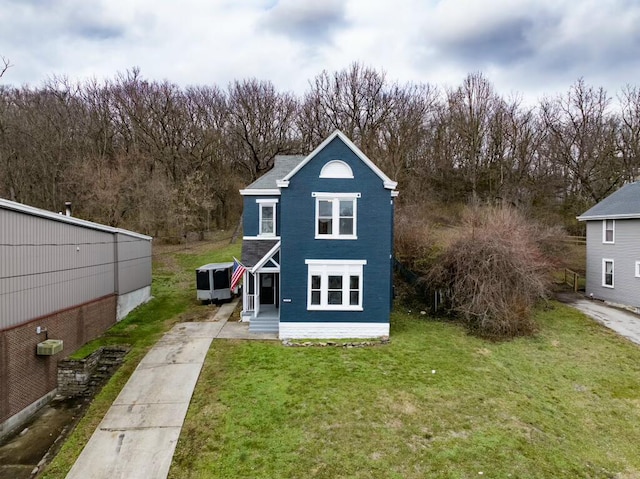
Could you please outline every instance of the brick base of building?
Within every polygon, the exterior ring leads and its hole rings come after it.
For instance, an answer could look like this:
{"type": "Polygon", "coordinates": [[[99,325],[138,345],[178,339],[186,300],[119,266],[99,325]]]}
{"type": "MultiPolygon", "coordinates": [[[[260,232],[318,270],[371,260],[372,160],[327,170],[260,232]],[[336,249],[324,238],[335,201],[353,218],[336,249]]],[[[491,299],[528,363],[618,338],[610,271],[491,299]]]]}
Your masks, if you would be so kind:
{"type": "Polygon", "coordinates": [[[15,427],[10,419],[56,389],[57,385],[57,364],[85,343],[99,336],[116,322],[117,296],[110,295],[79,306],[58,312],[0,332],[0,437],[4,436],[10,427],[15,427]],[[37,344],[47,339],[63,339],[63,351],[52,356],[40,356],[36,354],[37,344]],[[42,332],[36,333],[39,326],[42,332]]]}

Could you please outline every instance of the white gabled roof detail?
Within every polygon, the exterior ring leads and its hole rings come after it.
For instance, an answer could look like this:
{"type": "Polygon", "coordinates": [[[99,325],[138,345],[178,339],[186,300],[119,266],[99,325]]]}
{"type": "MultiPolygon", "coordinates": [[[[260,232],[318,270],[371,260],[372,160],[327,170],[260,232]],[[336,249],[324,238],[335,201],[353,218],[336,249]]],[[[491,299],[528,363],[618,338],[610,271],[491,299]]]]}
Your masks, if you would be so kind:
{"type": "Polygon", "coordinates": [[[281,241],[279,241],[250,269],[250,273],[254,274],[261,268],[262,268],[267,261],[279,250],[281,245],[281,241]]]}
{"type": "Polygon", "coordinates": [[[338,137],[383,181],[384,188],[387,189],[393,190],[397,187],[397,182],[393,181],[382,172],[356,145],[339,130],[336,130],[328,137],[302,161],[281,180],[277,183],[279,187],[287,187],[291,178],[308,163],[333,140],[338,137]]]}

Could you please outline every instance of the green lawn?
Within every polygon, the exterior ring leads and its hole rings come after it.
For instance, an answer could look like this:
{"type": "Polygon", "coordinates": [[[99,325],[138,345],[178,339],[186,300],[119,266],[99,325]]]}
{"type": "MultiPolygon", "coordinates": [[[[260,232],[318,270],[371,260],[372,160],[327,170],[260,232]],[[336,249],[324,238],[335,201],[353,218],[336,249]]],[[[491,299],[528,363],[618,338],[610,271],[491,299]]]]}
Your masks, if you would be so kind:
{"type": "Polygon", "coordinates": [[[170,478],[461,478],[465,477],[518,478],[640,478],[640,349],[563,305],[554,303],[537,313],[541,332],[534,338],[494,343],[468,336],[461,326],[399,312],[392,315],[392,344],[360,349],[330,348],[294,348],[271,342],[216,341],[210,350],[179,441],[170,474],[170,478]]]}
{"type": "MultiPolygon", "coordinates": [[[[170,478],[478,478],[640,478],[640,349],[566,306],[553,303],[537,312],[540,331],[536,337],[496,343],[469,336],[461,325],[406,313],[399,304],[392,318],[391,344],[365,348],[284,347],[280,342],[215,340],[202,373],[174,457],[170,478]]],[[[200,320],[211,310],[195,301],[194,269],[202,264],[239,255],[238,246],[218,247],[200,248],[160,255],[154,265],[153,300],[110,331],[97,343],[128,342],[134,346],[125,363],[95,399],[88,412],[43,476],[48,479],[62,479],[145,352],[171,325],[181,320],[200,320]]]]}
{"type": "Polygon", "coordinates": [[[135,310],[100,337],[88,343],[73,354],[73,358],[82,358],[103,345],[112,344],[127,344],[131,346],[131,350],[127,355],[123,364],[106,385],[96,396],[79,424],[68,438],[55,458],[46,468],[43,479],[63,479],[109,408],[147,351],[175,324],[182,321],[196,321],[205,319],[215,311],[215,306],[201,304],[196,300],[195,279],[195,269],[205,263],[230,261],[232,257],[240,255],[240,243],[228,246],[228,238],[212,243],[203,243],[191,245],[188,249],[174,246],[166,247],[154,247],[153,276],[152,291],[153,299],[135,310]]]}

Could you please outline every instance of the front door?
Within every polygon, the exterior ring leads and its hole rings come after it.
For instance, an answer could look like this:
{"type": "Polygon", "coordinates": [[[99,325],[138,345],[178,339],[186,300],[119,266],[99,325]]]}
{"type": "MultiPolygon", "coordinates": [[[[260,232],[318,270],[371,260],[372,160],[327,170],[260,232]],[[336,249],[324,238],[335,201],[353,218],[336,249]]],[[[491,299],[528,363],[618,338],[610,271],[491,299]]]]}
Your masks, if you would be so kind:
{"type": "Polygon", "coordinates": [[[276,277],[275,273],[260,273],[260,304],[271,305],[275,304],[275,297],[276,287],[275,283],[276,277]]]}

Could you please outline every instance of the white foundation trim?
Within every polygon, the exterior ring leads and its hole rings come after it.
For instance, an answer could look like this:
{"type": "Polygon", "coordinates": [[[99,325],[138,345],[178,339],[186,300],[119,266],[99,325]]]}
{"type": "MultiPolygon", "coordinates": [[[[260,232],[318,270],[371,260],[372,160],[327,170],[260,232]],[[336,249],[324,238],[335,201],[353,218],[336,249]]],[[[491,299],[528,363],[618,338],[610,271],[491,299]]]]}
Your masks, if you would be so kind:
{"type": "Polygon", "coordinates": [[[389,323],[331,322],[322,323],[314,322],[279,322],[279,339],[286,339],[314,338],[318,339],[351,338],[375,338],[385,336],[389,336],[389,323]]]}
{"type": "Polygon", "coordinates": [[[138,306],[147,302],[152,299],[151,292],[151,286],[147,286],[125,294],[119,295],[117,301],[117,321],[124,319],[130,312],[138,306]]]}

